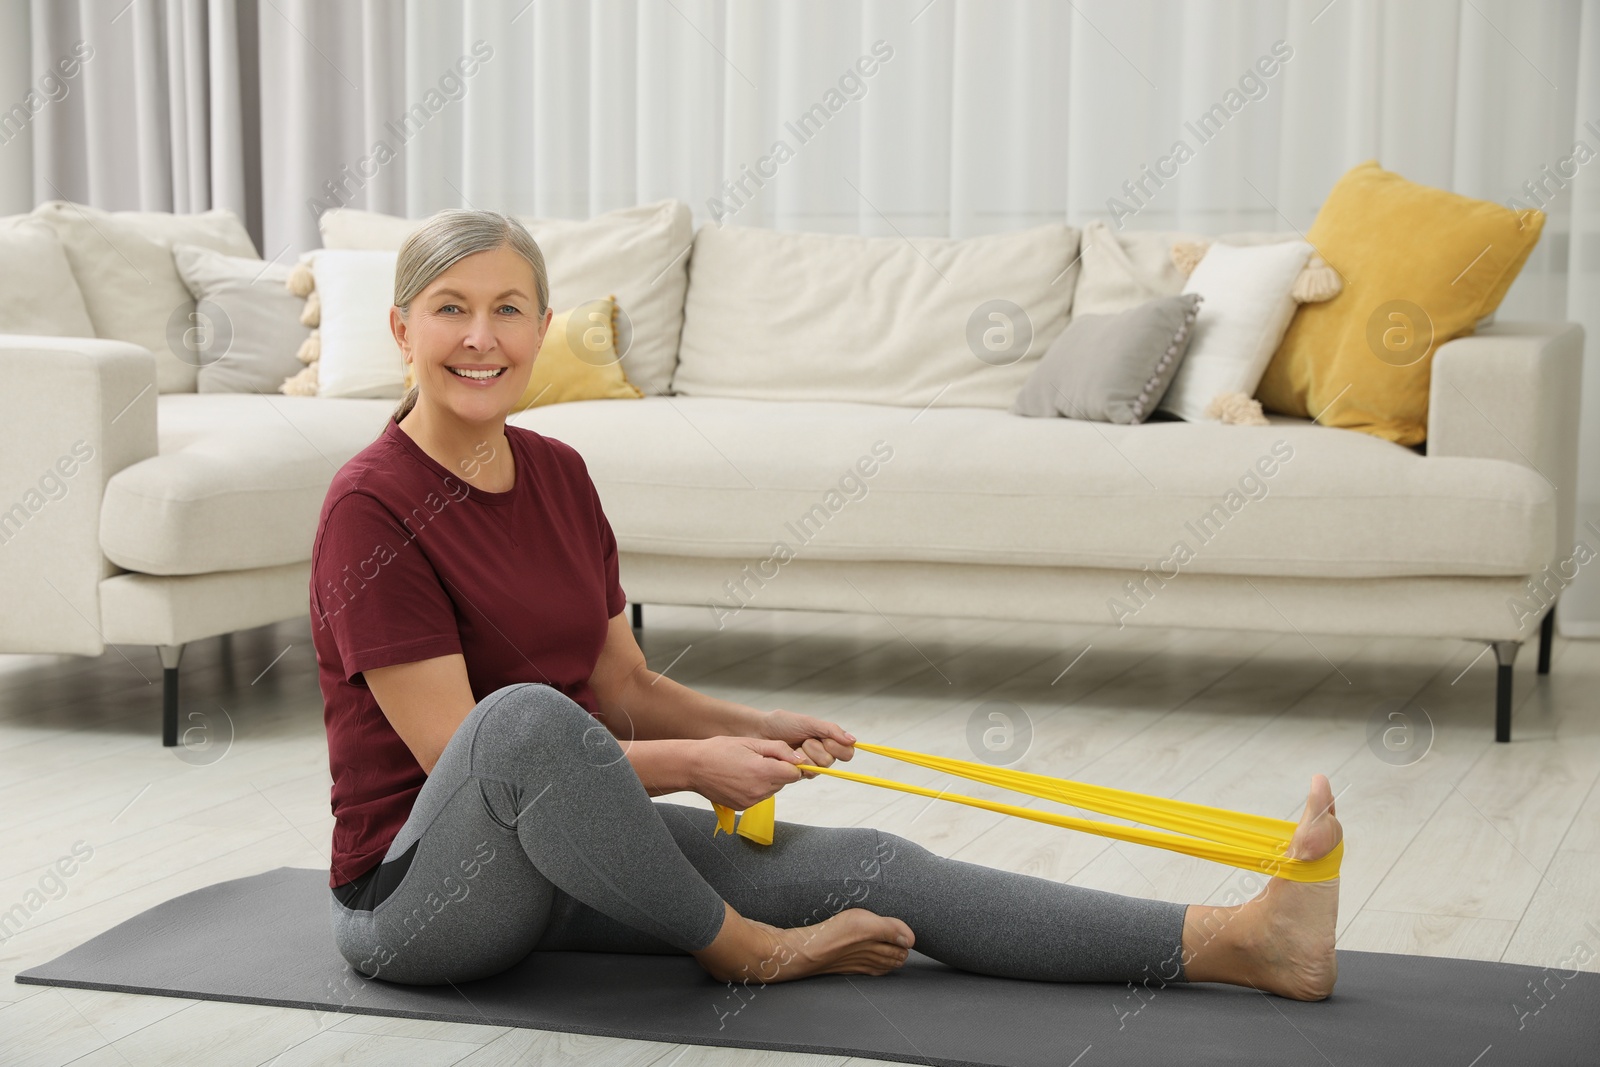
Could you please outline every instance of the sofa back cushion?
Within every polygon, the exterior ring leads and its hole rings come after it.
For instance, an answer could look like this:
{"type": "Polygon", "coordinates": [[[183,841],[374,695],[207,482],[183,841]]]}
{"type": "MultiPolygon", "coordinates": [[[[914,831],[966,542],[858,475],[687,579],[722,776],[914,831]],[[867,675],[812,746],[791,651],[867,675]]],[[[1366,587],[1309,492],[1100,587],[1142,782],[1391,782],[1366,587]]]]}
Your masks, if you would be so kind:
{"type": "Polygon", "coordinates": [[[197,391],[198,367],[182,343],[183,332],[194,325],[195,301],[177,271],[170,246],[179,241],[233,256],[260,259],[247,231],[234,213],[223,208],[188,214],[152,211],[109,211],[57,199],[40,204],[33,214],[56,229],[83,295],[97,337],[135,343],[152,351],[156,359],[157,388],[160,393],[197,391]]]}
{"type": "MultiPolygon", "coordinates": [[[[1175,295],[1183,291],[1188,277],[1172,260],[1172,249],[1175,242],[1207,240],[1205,235],[1176,231],[1114,230],[1107,222],[1096,219],[1085,224],[1082,235],[1080,274],[1073,302],[1073,314],[1117,314],[1155,298],[1175,295]]],[[[1236,246],[1250,246],[1299,240],[1294,232],[1269,232],[1253,231],[1225,234],[1215,238],[1216,242],[1236,246]]]]}
{"type": "Polygon", "coordinates": [[[63,247],[52,226],[25,215],[0,218],[0,333],[57,336],[95,337],[94,328],[63,247]]]}
{"type": "MultiPolygon", "coordinates": [[[[549,277],[551,306],[559,312],[596,299],[614,295],[619,309],[618,333],[625,376],[648,396],[668,392],[682,327],[688,255],[693,236],[691,211],[685,202],[669,199],[616,210],[583,220],[518,217],[542,249],[549,277]]],[[[353,209],[332,209],[320,215],[319,226],[326,249],[398,250],[403,242],[425,220],[401,218],[353,209]]]]}
{"type": "Polygon", "coordinates": [[[1060,223],[969,239],[884,237],[790,232],[707,224],[696,234],[679,359],[672,384],[674,393],[770,400],[837,400],[917,406],[929,405],[1009,408],[1043,353],[1068,322],[1075,281],[1079,231],[1060,223]]]}

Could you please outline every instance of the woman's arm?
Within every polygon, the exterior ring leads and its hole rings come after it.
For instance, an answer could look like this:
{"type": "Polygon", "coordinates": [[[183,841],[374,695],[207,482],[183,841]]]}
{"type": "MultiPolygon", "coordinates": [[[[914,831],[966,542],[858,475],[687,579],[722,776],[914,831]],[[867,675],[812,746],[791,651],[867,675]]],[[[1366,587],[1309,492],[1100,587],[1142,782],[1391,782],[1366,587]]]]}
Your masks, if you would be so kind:
{"type": "Polygon", "coordinates": [[[446,745],[461,723],[476,705],[471,691],[463,654],[454,653],[428,659],[366,670],[361,673],[383,713],[424,771],[430,774],[446,745]]]}
{"type": "Polygon", "coordinates": [[[701,739],[719,736],[762,737],[761,728],[766,715],[755,708],[706,695],[649,669],[623,611],[610,619],[606,641],[590,679],[601,717],[612,733],[624,742],[666,739],[701,739]]]}
{"type": "MultiPolygon", "coordinates": [[[[613,651],[619,625],[626,645],[639,657],[632,671],[603,652],[596,690],[608,729],[617,736],[623,752],[650,797],[693,789],[714,800],[741,808],[801,776],[814,778],[815,772],[802,772],[787,764],[806,761],[821,766],[853,754],[833,739],[849,736],[833,724],[783,711],[761,713],[750,707],[713,699],[648,671],[627,623],[620,614],[613,621],[606,653],[613,651]],[[615,729],[614,722],[647,724],[651,729],[672,729],[675,723],[698,732],[693,736],[639,736],[615,729]],[[712,732],[725,726],[761,732],[712,732]]],[[[425,772],[430,774],[446,746],[476,705],[461,652],[368,670],[362,674],[382,712],[425,772]]]]}
{"type": "MultiPolygon", "coordinates": [[[[462,653],[453,654],[363,671],[363,675],[381,710],[426,773],[430,774],[449,740],[475,706],[462,653]]],[[[631,764],[651,797],[691,788],[692,749],[684,740],[651,740],[622,745],[631,764]]]]}
{"type": "MultiPolygon", "coordinates": [[[[837,759],[853,759],[855,737],[837,724],[781,709],[768,712],[703,694],[649,669],[622,611],[609,620],[607,639],[590,680],[603,722],[625,746],[674,738],[698,740],[724,736],[756,738],[790,745],[805,763],[826,768],[837,759]]],[[[682,774],[692,776],[696,769],[692,763],[686,765],[682,774]]],[[[802,778],[815,778],[817,771],[800,771],[802,778]]]]}

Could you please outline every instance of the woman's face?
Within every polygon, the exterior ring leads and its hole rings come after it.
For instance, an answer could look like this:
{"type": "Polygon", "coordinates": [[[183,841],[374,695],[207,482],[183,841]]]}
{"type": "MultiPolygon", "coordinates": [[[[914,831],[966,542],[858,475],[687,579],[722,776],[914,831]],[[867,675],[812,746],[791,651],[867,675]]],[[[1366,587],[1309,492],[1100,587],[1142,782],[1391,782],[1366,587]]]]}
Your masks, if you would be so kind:
{"type": "Polygon", "coordinates": [[[402,318],[398,308],[391,308],[391,325],[401,349],[411,360],[420,400],[453,412],[463,422],[482,423],[503,420],[521,398],[554,311],[548,309],[540,316],[533,267],[507,244],[495,249],[469,255],[456,262],[413,299],[408,317],[402,318]],[[495,372],[491,377],[467,377],[462,371],[495,372]]]}

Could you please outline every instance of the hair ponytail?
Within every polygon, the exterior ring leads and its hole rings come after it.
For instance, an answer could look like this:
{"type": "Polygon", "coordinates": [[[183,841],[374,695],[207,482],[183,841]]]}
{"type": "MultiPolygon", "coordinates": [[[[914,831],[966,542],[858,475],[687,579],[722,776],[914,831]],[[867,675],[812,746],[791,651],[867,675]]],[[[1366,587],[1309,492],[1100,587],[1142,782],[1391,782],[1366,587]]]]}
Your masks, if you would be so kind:
{"type": "Polygon", "coordinates": [[[415,406],[419,393],[419,386],[413,383],[397,406],[391,417],[393,421],[397,423],[404,419],[415,406]]]}

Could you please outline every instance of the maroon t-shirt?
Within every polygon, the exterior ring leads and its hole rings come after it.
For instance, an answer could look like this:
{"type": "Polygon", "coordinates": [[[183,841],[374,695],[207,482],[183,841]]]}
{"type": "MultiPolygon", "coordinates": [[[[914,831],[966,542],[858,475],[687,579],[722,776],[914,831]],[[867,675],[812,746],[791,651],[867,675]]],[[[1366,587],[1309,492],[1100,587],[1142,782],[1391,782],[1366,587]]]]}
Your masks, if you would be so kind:
{"type": "MultiPolygon", "coordinates": [[[[546,682],[597,715],[595,696],[588,682],[606,640],[609,622],[627,603],[618,578],[617,544],[583,460],[570,445],[527,429],[505,425],[515,464],[514,486],[504,493],[482,492],[430,456],[390,417],[381,435],[338,470],[324,501],[312,552],[310,607],[329,748],[334,826],[330,886],[344,885],[378,864],[408,816],[426,775],[368,690],[362,670],[462,653],[474,701],[512,683],[546,682]]],[[[483,463],[492,458],[486,445],[479,450],[483,463]]]]}

